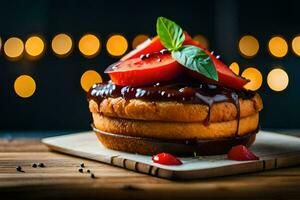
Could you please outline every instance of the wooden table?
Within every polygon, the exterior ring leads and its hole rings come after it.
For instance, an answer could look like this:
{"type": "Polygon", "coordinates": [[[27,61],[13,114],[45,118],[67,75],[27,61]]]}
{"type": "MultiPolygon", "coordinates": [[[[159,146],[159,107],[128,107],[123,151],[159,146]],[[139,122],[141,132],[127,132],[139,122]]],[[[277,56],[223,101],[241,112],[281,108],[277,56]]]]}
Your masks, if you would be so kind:
{"type": "Polygon", "coordinates": [[[91,199],[97,197],[103,199],[242,199],[300,199],[300,167],[289,168],[243,175],[184,182],[166,180],[138,173],[96,162],[69,156],[50,151],[36,139],[18,139],[8,140],[2,139],[0,142],[0,199],[4,196],[12,198],[19,197],[23,199],[30,197],[34,199],[51,199],[55,198],[70,199],[91,199]],[[82,173],[78,172],[79,166],[82,161],[86,165],[85,169],[89,169],[95,174],[96,178],[92,179],[88,173],[82,173]],[[41,168],[32,168],[30,164],[44,162],[47,167],[41,168]],[[25,172],[18,172],[15,167],[19,164],[25,172]]]}

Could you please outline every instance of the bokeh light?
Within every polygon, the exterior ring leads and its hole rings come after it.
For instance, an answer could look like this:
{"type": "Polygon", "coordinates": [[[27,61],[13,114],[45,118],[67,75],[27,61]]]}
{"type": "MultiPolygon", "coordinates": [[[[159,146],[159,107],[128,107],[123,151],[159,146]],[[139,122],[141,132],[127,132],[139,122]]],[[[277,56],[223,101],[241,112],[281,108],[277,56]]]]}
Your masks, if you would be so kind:
{"type": "Polygon", "coordinates": [[[239,75],[239,70],[240,72],[239,66],[237,62],[233,62],[229,67],[236,75],[239,75]]]}
{"type": "Polygon", "coordinates": [[[44,42],[42,38],[38,36],[30,36],[25,43],[25,50],[28,55],[35,58],[38,57],[44,52],[45,46],[44,42]]]}
{"type": "Polygon", "coordinates": [[[242,77],[246,77],[245,78],[250,80],[251,81],[244,86],[245,88],[253,91],[257,90],[261,87],[263,79],[261,72],[257,69],[252,67],[248,67],[250,68],[245,69],[242,74],[242,77]]]}
{"type": "Polygon", "coordinates": [[[91,34],[86,34],[80,39],[79,44],[79,49],[80,51],[84,56],[89,58],[94,57],[99,53],[101,46],[100,41],[95,35],[91,34]]]}
{"type": "Polygon", "coordinates": [[[16,37],[11,37],[13,38],[9,38],[4,44],[4,52],[8,58],[12,59],[16,59],[21,57],[23,53],[24,49],[24,45],[21,39],[16,37]]]}
{"type": "Polygon", "coordinates": [[[300,56],[300,36],[296,36],[292,41],[292,47],[293,51],[296,55],[300,56]]]}
{"type": "Polygon", "coordinates": [[[135,49],[138,45],[142,43],[148,39],[149,39],[149,36],[144,34],[139,34],[141,35],[137,35],[133,40],[132,44],[132,48],[135,49]]]}
{"type": "Polygon", "coordinates": [[[106,46],[108,53],[113,56],[120,56],[124,54],[127,50],[128,46],[128,43],[125,37],[121,35],[112,35],[108,40],[106,46]]]}
{"type": "Polygon", "coordinates": [[[198,34],[199,35],[195,35],[193,38],[193,40],[195,40],[199,42],[206,48],[210,47],[209,46],[209,42],[207,38],[205,36],[198,34]]]}
{"type": "Polygon", "coordinates": [[[71,51],[73,47],[73,44],[72,39],[69,35],[62,33],[57,35],[53,38],[53,39],[51,44],[53,52],[58,56],[63,56],[61,57],[68,55],[71,51]]]}
{"type": "Polygon", "coordinates": [[[238,47],[241,54],[246,57],[253,57],[258,53],[259,49],[259,43],[257,39],[253,36],[249,35],[244,35],[239,41],[238,47]]]}
{"type": "Polygon", "coordinates": [[[276,36],[271,38],[268,44],[269,52],[274,56],[279,58],[283,57],[287,54],[288,50],[288,45],[286,41],[283,37],[279,36],[276,36]]]}
{"type": "Polygon", "coordinates": [[[34,80],[31,76],[25,75],[21,75],[15,80],[14,85],[14,89],[17,95],[23,98],[27,98],[33,95],[36,89],[36,84],[34,80]]]}
{"type": "Polygon", "coordinates": [[[97,72],[93,70],[87,70],[86,73],[85,71],[81,77],[81,81],[80,79],[81,86],[86,92],[96,83],[100,83],[102,82],[102,78],[100,74],[97,72]]]}
{"type": "Polygon", "coordinates": [[[2,47],[2,38],[0,38],[0,51],[2,47]]]}
{"type": "Polygon", "coordinates": [[[282,69],[278,68],[277,68],[270,71],[267,77],[267,82],[270,88],[275,91],[282,91],[286,89],[287,87],[289,82],[289,78],[287,73],[282,69]]]}

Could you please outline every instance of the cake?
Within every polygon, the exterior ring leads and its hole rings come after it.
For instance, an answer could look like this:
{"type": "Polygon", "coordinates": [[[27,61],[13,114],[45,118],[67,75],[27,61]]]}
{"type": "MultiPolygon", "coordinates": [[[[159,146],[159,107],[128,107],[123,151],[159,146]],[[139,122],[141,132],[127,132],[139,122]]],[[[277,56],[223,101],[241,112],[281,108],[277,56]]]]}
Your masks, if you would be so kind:
{"type": "Polygon", "coordinates": [[[125,56],[119,61],[109,66],[106,71],[112,80],[102,83],[98,83],[92,86],[87,95],[89,106],[93,119],[92,127],[101,143],[109,149],[141,154],[152,155],[162,152],[166,152],[178,155],[213,155],[227,153],[234,145],[244,145],[248,147],[254,142],[259,128],[259,113],[263,107],[262,99],[258,93],[244,89],[243,86],[249,81],[239,76],[234,74],[230,69],[199,43],[191,39],[186,32],[181,32],[184,38],[181,45],[187,45],[174,50],[166,48],[158,30],[158,36],[146,42],[125,56]],[[183,55],[190,59],[198,59],[207,70],[214,70],[208,67],[214,67],[217,75],[217,81],[213,76],[207,75],[205,70],[190,68],[199,64],[184,62],[179,57],[183,55]],[[193,51],[196,55],[186,53],[182,47],[193,51]]]}

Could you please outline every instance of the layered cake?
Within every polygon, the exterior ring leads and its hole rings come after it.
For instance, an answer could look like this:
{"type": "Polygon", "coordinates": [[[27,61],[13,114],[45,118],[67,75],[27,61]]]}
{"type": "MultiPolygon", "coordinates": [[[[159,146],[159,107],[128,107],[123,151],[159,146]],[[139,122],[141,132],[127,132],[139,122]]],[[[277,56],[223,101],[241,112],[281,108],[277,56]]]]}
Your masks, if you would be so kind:
{"type": "MultiPolygon", "coordinates": [[[[98,138],[103,145],[111,149],[134,153],[152,155],[162,152],[172,153],[178,155],[191,155],[195,152],[199,155],[211,155],[227,153],[231,147],[242,144],[248,147],[255,141],[255,136],[259,127],[259,113],[263,107],[262,100],[258,93],[246,90],[242,87],[249,81],[236,75],[222,62],[198,42],[191,39],[187,33],[179,30],[176,37],[182,37],[181,45],[177,49],[169,46],[160,30],[155,38],[144,43],[115,63],[108,67],[106,71],[112,80],[94,85],[87,94],[89,104],[89,108],[93,118],[93,128],[98,138]]],[[[157,28],[159,29],[159,23],[177,27],[175,23],[170,25],[171,21],[158,22],[157,28]]],[[[164,18],[158,20],[168,20],[164,18]]]]}

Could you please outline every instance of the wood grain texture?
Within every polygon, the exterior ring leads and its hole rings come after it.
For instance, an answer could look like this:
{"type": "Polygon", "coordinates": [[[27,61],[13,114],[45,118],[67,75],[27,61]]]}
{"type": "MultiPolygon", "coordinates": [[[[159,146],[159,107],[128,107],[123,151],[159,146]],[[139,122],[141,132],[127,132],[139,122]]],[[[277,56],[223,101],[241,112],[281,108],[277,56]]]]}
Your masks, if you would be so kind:
{"type": "Polygon", "coordinates": [[[16,139],[18,140],[12,139],[0,139],[0,152],[44,152],[48,151],[48,148],[39,141],[41,140],[33,139],[16,139]]]}
{"type": "Polygon", "coordinates": [[[14,198],[27,199],[27,198],[38,199],[54,199],[52,198],[68,199],[136,199],[239,199],[299,199],[300,195],[300,168],[298,167],[275,170],[236,176],[232,176],[190,181],[172,181],[134,172],[89,160],[41,150],[46,148],[37,141],[30,140],[22,141],[15,140],[9,142],[9,152],[1,147],[0,158],[0,191],[1,199],[14,198]],[[85,162],[85,169],[90,169],[96,175],[95,179],[90,178],[88,173],[79,173],[78,169],[81,162],[85,162]],[[44,168],[31,168],[32,162],[42,162],[47,166],[44,168]],[[24,173],[15,171],[16,165],[21,165],[25,171],[24,173]],[[18,151],[21,147],[24,151],[18,151]],[[36,151],[33,150],[36,144],[36,151]]]}
{"type": "Polygon", "coordinates": [[[125,168],[130,170],[168,179],[193,179],[206,178],[262,171],[280,168],[300,164],[300,139],[294,137],[286,136],[270,132],[260,131],[257,136],[257,139],[255,143],[251,148],[254,153],[260,157],[260,160],[247,162],[241,161],[240,162],[236,161],[228,160],[225,155],[209,156],[203,156],[200,160],[194,159],[191,157],[182,157],[181,160],[184,165],[176,166],[172,166],[160,165],[153,163],[151,156],[148,156],[111,150],[103,146],[97,139],[93,132],[85,132],[43,139],[42,142],[49,146],[52,149],[61,152],[94,160],[113,165],[125,168]]]}

